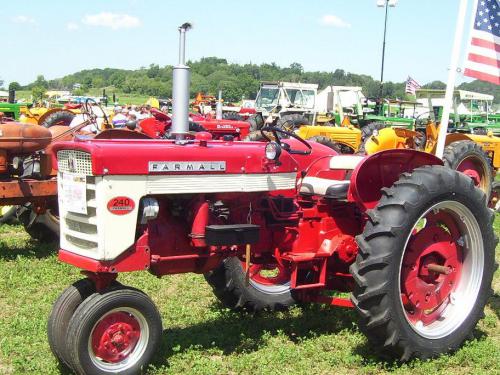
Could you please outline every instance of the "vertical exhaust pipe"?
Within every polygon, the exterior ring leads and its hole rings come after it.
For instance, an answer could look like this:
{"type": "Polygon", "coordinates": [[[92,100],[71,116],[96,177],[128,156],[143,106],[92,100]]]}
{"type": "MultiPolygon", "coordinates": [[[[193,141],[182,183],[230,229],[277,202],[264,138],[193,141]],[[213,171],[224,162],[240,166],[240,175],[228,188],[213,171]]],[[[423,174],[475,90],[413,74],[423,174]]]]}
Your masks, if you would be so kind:
{"type": "Polygon", "coordinates": [[[216,106],[216,118],[217,120],[221,120],[223,116],[222,103],[222,90],[219,90],[218,95],[218,100],[216,106]]]}
{"type": "Polygon", "coordinates": [[[190,82],[190,68],[185,65],[185,42],[186,32],[192,28],[191,24],[187,22],[179,26],[179,64],[173,67],[173,84],[172,109],[173,113],[171,134],[175,136],[176,143],[182,143],[189,130],[189,104],[190,82]]]}

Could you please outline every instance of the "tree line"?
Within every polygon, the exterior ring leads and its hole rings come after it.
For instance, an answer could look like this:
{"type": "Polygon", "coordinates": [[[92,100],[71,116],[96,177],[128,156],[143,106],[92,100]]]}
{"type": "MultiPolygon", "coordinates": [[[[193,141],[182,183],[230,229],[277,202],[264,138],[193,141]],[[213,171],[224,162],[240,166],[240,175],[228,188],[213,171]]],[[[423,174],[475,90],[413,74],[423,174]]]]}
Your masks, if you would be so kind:
{"type": "MultiPolygon", "coordinates": [[[[281,67],[274,63],[252,64],[239,64],[229,63],[225,58],[211,57],[206,57],[196,61],[189,61],[188,64],[191,68],[191,94],[193,98],[197,91],[215,95],[219,90],[223,90],[223,96],[226,101],[238,101],[242,99],[254,99],[257,93],[260,81],[287,81],[319,84],[320,89],[330,85],[349,86],[361,86],[365,95],[369,97],[379,97],[380,82],[367,75],[350,73],[338,68],[334,72],[319,71],[305,71],[301,64],[293,63],[288,67],[281,67]]],[[[116,69],[112,68],[83,70],[57,79],[47,80],[41,75],[33,82],[23,87],[18,82],[11,82],[9,88],[17,89],[32,90],[35,98],[42,94],[47,89],[71,90],[78,84],[77,94],[85,94],[91,89],[107,88],[112,91],[168,98],[172,96],[172,66],[161,67],[155,63],[135,70],[116,69]]],[[[463,83],[457,88],[495,95],[495,104],[500,104],[500,86],[475,80],[469,83],[463,83]]],[[[405,94],[405,82],[385,82],[383,88],[383,97],[389,98],[412,99],[412,97],[405,94]]],[[[445,84],[439,80],[424,84],[423,88],[440,89],[445,89],[445,84]]]]}

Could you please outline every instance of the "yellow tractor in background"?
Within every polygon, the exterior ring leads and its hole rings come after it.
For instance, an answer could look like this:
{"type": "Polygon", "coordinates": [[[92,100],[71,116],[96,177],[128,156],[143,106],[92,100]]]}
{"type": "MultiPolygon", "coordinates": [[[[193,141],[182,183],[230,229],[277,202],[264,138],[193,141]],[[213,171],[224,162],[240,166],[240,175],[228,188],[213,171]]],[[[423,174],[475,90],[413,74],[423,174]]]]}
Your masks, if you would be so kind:
{"type": "MultiPolygon", "coordinates": [[[[445,165],[464,173],[473,179],[477,186],[483,190],[489,200],[489,205],[497,211],[500,211],[500,182],[494,180],[500,167],[500,137],[494,136],[491,132],[487,135],[466,134],[465,133],[447,133],[443,158],[445,165]]],[[[430,120],[426,126],[425,135],[420,132],[399,128],[384,128],[371,135],[364,144],[365,153],[372,154],[384,150],[396,148],[406,148],[415,149],[435,154],[440,127],[430,120]]]]}
{"type": "Polygon", "coordinates": [[[19,122],[29,124],[41,125],[48,128],[55,125],[69,125],[73,119],[76,114],[80,113],[80,109],[73,109],[41,107],[26,108],[21,109],[21,114],[19,122]]]}

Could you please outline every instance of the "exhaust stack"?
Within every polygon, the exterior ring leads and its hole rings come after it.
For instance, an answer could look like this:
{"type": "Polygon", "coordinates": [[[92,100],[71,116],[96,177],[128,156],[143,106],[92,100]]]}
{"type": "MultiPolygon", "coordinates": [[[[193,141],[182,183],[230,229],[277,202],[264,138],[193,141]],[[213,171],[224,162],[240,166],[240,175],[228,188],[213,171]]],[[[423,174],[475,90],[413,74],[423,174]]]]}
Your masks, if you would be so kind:
{"type": "Polygon", "coordinates": [[[173,67],[173,91],[172,104],[173,110],[171,134],[175,135],[176,143],[182,143],[182,142],[189,130],[189,104],[190,82],[190,68],[185,65],[185,42],[186,32],[192,28],[191,24],[187,22],[179,26],[179,64],[173,67]]]}

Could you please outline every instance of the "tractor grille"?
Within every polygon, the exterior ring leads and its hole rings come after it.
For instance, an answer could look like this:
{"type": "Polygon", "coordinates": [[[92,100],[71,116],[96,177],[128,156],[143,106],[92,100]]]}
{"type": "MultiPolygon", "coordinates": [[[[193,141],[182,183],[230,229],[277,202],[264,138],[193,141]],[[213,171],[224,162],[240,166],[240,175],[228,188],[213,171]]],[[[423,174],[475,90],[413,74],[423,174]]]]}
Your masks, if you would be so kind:
{"type": "Polygon", "coordinates": [[[98,247],[98,234],[96,208],[96,190],[95,177],[91,176],[86,176],[86,183],[87,209],[87,214],[75,213],[67,211],[65,212],[64,223],[64,236],[66,241],[74,246],[87,251],[97,251],[98,247]]]}
{"type": "Polygon", "coordinates": [[[61,150],[57,152],[58,167],[59,171],[64,172],[75,173],[87,175],[92,175],[92,166],[91,155],[86,152],[75,150],[61,150]]]}

